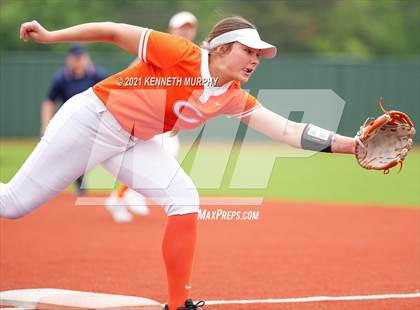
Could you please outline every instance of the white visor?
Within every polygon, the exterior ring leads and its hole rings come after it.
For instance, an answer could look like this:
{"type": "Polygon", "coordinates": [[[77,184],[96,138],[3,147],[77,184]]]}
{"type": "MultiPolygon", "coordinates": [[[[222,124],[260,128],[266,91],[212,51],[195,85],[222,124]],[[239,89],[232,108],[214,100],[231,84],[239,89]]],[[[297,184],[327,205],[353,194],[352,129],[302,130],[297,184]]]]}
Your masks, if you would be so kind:
{"type": "Polygon", "coordinates": [[[260,51],[260,56],[267,59],[275,58],[277,50],[276,47],[266,42],[262,41],[256,29],[247,28],[245,29],[241,29],[228,32],[216,37],[209,42],[208,47],[211,49],[215,48],[221,45],[233,42],[238,42],[252,48],[259,49],[260,51]]]}

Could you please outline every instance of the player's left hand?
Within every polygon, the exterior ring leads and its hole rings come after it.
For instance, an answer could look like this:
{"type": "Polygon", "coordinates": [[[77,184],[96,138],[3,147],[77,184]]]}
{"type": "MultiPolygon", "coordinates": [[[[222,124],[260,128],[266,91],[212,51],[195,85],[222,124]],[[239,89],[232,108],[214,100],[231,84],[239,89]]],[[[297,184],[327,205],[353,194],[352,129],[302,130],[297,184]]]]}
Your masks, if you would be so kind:
{"type": "Polygon", "coordinates": [[[414,125],[409,117],[405,113],[398,111],[386,111],[383,107],[381,99],[379,103],[384,113],[384,114],[376,119],[372,118],[368,118],[362,126],[356,136],[355,156],[358,162],[362,167],[367,169],[382,170],[387,174],[390,168],[400,164],[401,168],[404,161],[413,144],[413,138],[415,134],[415,130],[414,125]]]}

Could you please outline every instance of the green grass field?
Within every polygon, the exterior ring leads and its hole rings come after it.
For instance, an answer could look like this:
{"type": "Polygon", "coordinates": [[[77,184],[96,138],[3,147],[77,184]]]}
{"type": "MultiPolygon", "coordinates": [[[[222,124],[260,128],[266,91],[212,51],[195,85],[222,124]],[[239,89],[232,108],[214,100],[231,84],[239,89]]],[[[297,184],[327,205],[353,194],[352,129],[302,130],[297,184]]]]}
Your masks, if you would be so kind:
{"type": "MultiPolygon", "coordinates": [[[[398,168],[394,168],[389,175],[385,175],[381,172],[364,170],[358,166],[353,156],[345,155],[317,154],[309,157],[282,157],[276,159],[267,187],[255,188],[255,183],[260,186],[267,174],[262,171],[273,151],[278,151],[278,146],[271,144],[256,143],[240,156],[237,149],[232,152],[225,170],[226,149],[222,143],[212,143],[200,146],[199,153],[190,152],[186,147],[182,148],[179,158],[183,158],[188,153],[181,165],[191,173],[192,180],[197,184],[202,195],[211,196],[239,196],[262,197],[299,201],[341,202],[346,203],[364,203],[386,205],[399,205],[418,208],[420,201],[420,148],[415,148],[406,159],[402,173],[397,175],[398,168]],[[232,189],[232,182],[239,185],[232,189]],[[244,184],[246,188],[240,188],[244,184]]],[[[0,177],[3,182],[10,180],[13,175],[17,171],[36,144],[36,140],[0,140],[0,177]]],[[[114,187],[115,180],[102,168],[98,167],[93,169],[87,176],[87,186],[95,191],[114,187]]],[[[297,154],[301,156],[306,153],[285,150],[284,153],[292,156],[297,154]]]]}

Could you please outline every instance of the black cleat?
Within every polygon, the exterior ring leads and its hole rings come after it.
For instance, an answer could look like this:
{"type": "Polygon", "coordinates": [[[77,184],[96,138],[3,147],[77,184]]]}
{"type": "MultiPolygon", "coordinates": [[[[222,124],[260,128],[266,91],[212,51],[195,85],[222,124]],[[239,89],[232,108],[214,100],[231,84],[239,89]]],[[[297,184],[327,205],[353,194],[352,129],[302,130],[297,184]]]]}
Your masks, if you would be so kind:
{"type": "MultiPolygon", "coordinates": [[[[191,300],[193,299],[187,299],[185,302],[185,307],[180,307],[176,310],[192,310],[196,309],[201,310],[205,303],[204,301],[198,301],[198,302],[194,304],[195,303],[191,300]]],[[[169,306],[167,305],[165,305],[164,310],[169,310],[169,306]]]]}

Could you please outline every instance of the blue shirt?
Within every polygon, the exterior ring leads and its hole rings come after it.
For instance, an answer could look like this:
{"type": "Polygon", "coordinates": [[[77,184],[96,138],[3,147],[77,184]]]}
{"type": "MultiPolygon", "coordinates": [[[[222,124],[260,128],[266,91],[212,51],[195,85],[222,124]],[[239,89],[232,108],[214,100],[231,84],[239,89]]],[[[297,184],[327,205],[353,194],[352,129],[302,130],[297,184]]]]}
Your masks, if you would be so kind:
{"type": "Polygon", "coordinates": [[[61,104],[65,103],[68,99],[75,95],[84,91],[93,86],[100,81],[104,79],[108,76],[106,72],[101,68],[96,66],[90,66],[83,77],[79,79],[75,79],[69,69],[67,68],[62,69],[57,72],[54,77],[47,96],[48,99],[54,102],[58,99],[61,101],[61,104]]]}

